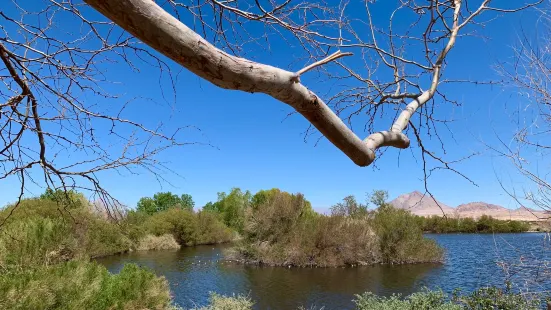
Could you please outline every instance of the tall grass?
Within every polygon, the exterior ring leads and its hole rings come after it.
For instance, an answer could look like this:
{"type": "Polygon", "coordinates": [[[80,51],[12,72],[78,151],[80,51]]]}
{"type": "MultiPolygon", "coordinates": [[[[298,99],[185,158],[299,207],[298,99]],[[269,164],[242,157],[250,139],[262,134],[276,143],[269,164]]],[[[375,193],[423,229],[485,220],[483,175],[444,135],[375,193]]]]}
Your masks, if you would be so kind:
{"type": "Polygon", "coordinates": [[[86,309],[90,310],[117,309],[164,309],[168,307],[170,302],[170,295],[167,281],[162,277],[157,277],[151,272],[132,264],[126,264],[119,274],[111,274],[102,266],[94,262],[76,261],[71,261],[66,263],[50,266],[11,271],[0,274],[0,309],[86,309]]]}
{"type": "Polygon", "coordinates": [[[94,213],[84,201],[78,200],[64,204],[57,200],[46,197],[42,199],[30,199],[22,201],[17,208],[9,206],[0,211],[1,219],[12,213],[0,230],[0,309],[168,309],[170,301],[170,291],[165,279],[134,265],[126,265],[119,274],[111,274],[102,266],[90,261],[91,258],[125,251],[136,247],[136,238],[148,230],[129,223],[109,221],[94,213]]]}

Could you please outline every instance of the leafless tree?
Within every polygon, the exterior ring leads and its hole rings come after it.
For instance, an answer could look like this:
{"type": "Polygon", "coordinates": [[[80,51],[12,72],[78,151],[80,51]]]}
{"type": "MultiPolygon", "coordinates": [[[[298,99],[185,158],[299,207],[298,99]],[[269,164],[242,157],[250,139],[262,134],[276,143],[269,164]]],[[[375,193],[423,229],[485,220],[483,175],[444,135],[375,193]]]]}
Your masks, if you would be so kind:
{"type": "Polygon", "coordinates": [[[528,181],[528,187],[522,189],[522,193],[517,193],[514,188],[507,188],[508,193],[522,205],[527,203],[551,212],[551,163],[549,159],[551,152],[551,42],[549,36],[551,32],[551,17],[547,10],[540,10],[541,16],[537,25],[535,34],[529,34],[521,33],[519,42],[514,49],[514,61],[507,63],[503,63],[498,66],[499,71],[511,84],[518,92],[519,97],[518,102],[513,108],[512,118],[516,124],[516,130],[513,137],[509,140],[504,137],[500,139],[500,145],[493,148],[497,152],[511,161],[518,170],[528,181]]]}
{"type": "Polygon", "coordinates": [[[55,187],[89,188],[108,196],[98,181],[98,173],[107,170],[131,171],[140,167],[156,174],[162,165],[155,158],[158,153],[170,147],[185,145],[174,133],[165,133],[161,127],[150,128],[122,116],[127,103],[121,103],[117,111],[98,104],[103,98],[119,102],[120,98],[104,90],[109,81],[104,71],[106,64],[117,62],[136,68],[146,63],[170,74],[169,66],[159,52],[204,79],[222,88],[267,94],[291,107],[310,122],[309,135],[315,128],[359,166],[369,166],[383,147],[407,148],[410,144],[407,133],[414,134],[421,153],[426,178],[434,169],[450,169],[459,173],[453,166],[459,159],[446,159],[436,151],[428,149],[423,142],[426,137],[440,139],[437,127],[446,126],[447,118],[437,115],[438,105],[458,104],[441,91],[441,85],[447,83],[482,83],[478,81],[445,78],[444,72],[449,54],[457,42],[496,17],[536,6],[544,0],[501,1],[483,0],[435,0],[425,1],[401,0],[390,10],[376,0],[325,2],[321,0],[310,1],[206,0],[191,1],[113,0],[41,0],[30,5],[24,1],[12,0],[0,10],[0,56],[2,65],[0,95],[4,101],[0,106],[0,136],[5,143],[0,151],[2,179],[15,175],[21,179],[21,196],[27,180],[55,187]],[[288,70],[242,58],[270,45],[282,43],[289,47],[289,55],[298,55],[292,65],[299,61],[309,64],[298,70],[288,70]],[[326,101],[302,84],[301,77],[315,69],[326,85],[336,85],[325,95],[326,101]],[[361,121],[365,131],[372,132],[364,140],[351,131],[354,119],[361,121]],[[66,163],[70,152],[87,153],[88,160],[66,163]],[[105,132],[98,134],[99,123],[108,125],[105,132]],[[36,180],[35,170],[42,171],[43,180],[36,180]],[[381,118],[388,130],[377,128],[381,118]],[[91,8],[101,12],[106,18],[98,17],[91,8]],[[380,16],[386,16],[384,23],[378,22],[380,16]]]}

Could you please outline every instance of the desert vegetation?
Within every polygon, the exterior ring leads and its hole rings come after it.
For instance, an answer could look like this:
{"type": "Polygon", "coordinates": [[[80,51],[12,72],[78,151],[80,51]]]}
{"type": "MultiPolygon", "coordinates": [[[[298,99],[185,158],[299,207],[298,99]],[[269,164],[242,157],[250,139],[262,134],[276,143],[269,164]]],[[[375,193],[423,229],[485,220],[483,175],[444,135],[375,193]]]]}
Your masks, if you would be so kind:
{"type": "MultiPolygon", "coordinates": [[[[439,290],[434,290],[424,289],[408,296],[394,295],[387,297],[381,297],[369,292],[357,295],[354,301],[355,305],[354,310],[479,310],[488,309],[511,310],[537,310],[541,309],[542,305],[540,296],[536,294],[521,294],[512,292],[508,289],[502,289],[495,287],[479,288],[471,293],[463,294],[459,291],[454,292],[451,296],[439,290]]],[[[254,304],[250,299],[245,296],[233,296],[231,297],[212,294],[210,299],[211,305],[200,309],[201,310],[246,310],[253,309],[254,304]]],[[[301,306],[298,310],[307,309],[301,306]]]]}
{"type": "MultiPolygon", "coordinates": [[[[200,210],[196,211],[181,203],[181,197],[170,193],[162,193],[144,201],[150,201],[155,208],[120,209],[118,217],[110,217],[96,210],[83,195],[76,192],[47,191],[39,197],[22,200],[19,205],[9,205],[0,211],[0,216],[6,220],[0,234],[0,304],[2,308],[132,309],[136,308],[167,309],[172,307],[168,283],[148,270],[129,264],[119,274],[111,274],[102,266],[94,262],[91,258],[137,250],[163,250],[203,244],[212,244],[237,240],[228,254],[228,259],[240,262],[278,266],[321,267],[438,262],[442,260],[443,251],[433,240],[423,237],[423,230],[432,225],[449,224],[440,218],[420,218],[388,204],[386,191],[374,191],[368,203],[358,202],[355,197],[349,196],[333,206],[329,216],[315,212],[310,202],[301,193],[293,194],[276,189],[262,190],[254,194],[235,188],[228,193],[219,193],[217,201],[207,204],[200,210]]],[[[367,293],[357,297],[357,309],[381,309],[422,304],[438,305],[437,309],[475,309],[473,296],[451,299],[437,292],[425,292],[402,299],[398,297],[382,298],[367,293]]],[[[204,309],[249,309],[253,302],[244,296],[226,297],[212,294],[210,305],[204,309]]],[[[490,218],[480,218],[475,224],[485,223],[489,230],[503,224],[490,218]]],[[[498,294],[499,291],[484,291],[484,294],[498,294]]],[[[506,300],[516,300],[508,294],[506,300]]],[[[489,297],[484,300],[498,300],[489,297]]]]}
{"type": "Polygon", "coordinates": [[[517,233],[529,231],[531,229],[531,225],[526,222],[511,220],[498,220],[486,215],[484,215],[477,219],[467,218],[439,217],[441,216],[423,217],[418,216],[417,220],[424,231],[434,233],[517,233]]]}
{"type": "Polygon", "coordinates": [[[0,232],[0,308],[5,309],[164,309],[170,306],[171,301],[167,281],[162,277],[158,277],[151,272],[132,264],[126,265],[118,275],[110,274],[105,267],[92,261],[91,258],[126,251],[133,247],[133,240],[124,234],[120,226],[93,213],[82,196],[71,191],[70,195],[63,195],[69,203],[61,204],[58,199],[48,193],[41,198],[23,200],[18,207],[8,206],[1,211],[2,218],[8,218],[0,232]]]}
{"type": "Polygon", "coordinates": [[[374,203],[379,203],[377,210],[368,212],[366,207],[356,202],[354,197],[346,197],[343,202],[335,206],[331,215],[318,214],[312,210],[311,205],[301,194],[291,194],[274,189],[269,191],[261,191],[253,196],[251,207],[245,213],[245,223],[242,239],[229,255],[231,259],[241,262],[281,266],[297,266],[301,267],[312,266],[326,267],[364,265],[381,263],[392,264],[431,262],[439,262],[442,258],[442,249],[432,240],[423,237],[421,228],[409,212],[395,209],[379,199],[384,192],[375,192],[372,199],[374,203]]]}
{"type": "Polygon", "coordinates": [[[122,212],[122,217],[117,219],[105,216],[97,211],[83,195],[72,191],[66,192],[48,190],[40,197],[22,200],[18,205],[10,205],[0,211],[1,218],[6,219],[0,231],[0,308],[5,309],[167,309],[172,307],[169,287],[166,280],[145,269],[129,263],[117,274],[110,274],[104,266],[94,262],[92,258],[135,250],[156,250],[178,248],[182,245],[208,244],[229,241],[232,236],[230,229],[221,222],[216,215],[207,211],[195,213],[187,208],[171,207],[154,212],[138,211],[122,212]]]}

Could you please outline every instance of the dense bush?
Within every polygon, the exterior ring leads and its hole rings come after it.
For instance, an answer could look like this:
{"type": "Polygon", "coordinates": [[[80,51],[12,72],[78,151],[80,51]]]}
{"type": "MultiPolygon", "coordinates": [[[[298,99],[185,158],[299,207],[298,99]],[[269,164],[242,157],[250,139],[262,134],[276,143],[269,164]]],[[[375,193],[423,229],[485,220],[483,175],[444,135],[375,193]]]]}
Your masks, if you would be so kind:
{"type": "Polygon", "coordinates": [[[69,198],[58,192],[49,191],[40,199],[26,199],[16,206],[9,206],[0,211],[0,218],[7,219],[0,232],[0,309],[165,309],[169,305],[170,297],[168,285],[164,279],[134,265],[126,265],[118,275],[109,274],[104,267],[88,261],[93,257],[125,251],[134,246],[132,241],[125,233],[126,225],[121,225],[98,216],[81,196],[70,193],[74,198],[69,198]]]}
{"type": "Polygon", "coordinates": [[[458,296],[454,297],[455,301],[463,305],[463,309],[474,310],[496,309],[503,310],[536,310],[541,308],[541,303],[538,295],[524,294],[515,294],[510,292],[509,289],[504,290],[494,287],[490,287],[488,288],[482,288],[466,296],[458,296]]]}
{"type": "Polygon", "coordinates": [[[211,293],[209,300],[209,305],[205,307],[199,308],[196,310],[247,310],[252,309],[253,303],[250,298],[240,295],[231,297],[219,295],[215,293],[211,293]]]}
{"type": "Polygon", "coordinates": [[[71,259],[77,256],[77,253],[82,251],[78,247],[78,241],[76,237],[72,235],[69,225],[60,219],[52,219],[35,216],[29,217],[24,221],[12,221],[6,224],[0,231],[0,265],[3,270],[43,265],[50,265],[71,259]]]}
{"type": "Polygon", "coordinates": [[[433,291],[425,290],[403,298],[399,295],[395,295],[388,297],[383,297],[377,296],[369,292],[357,296],[356,303],[357,310],[460,310],[491,310],[495,309],[504,310],[537,310],[541,308],[541,304],[539,299],[524,295],[501,290],[495,287],[481,288],[468,295],[464,295],[454,294],[452,298],[440,291],[433,291]]]}
{"type": "Polygon", "coordinates": [[[172,234],[166,234],[158,236],[148,234],[139,240],[135,250],[141,251],[156,250],[163,250],[178,249],[182,246],[177,242],[172,234]]]}
{"type": "Polygon", "coordinates": [[[229,227],[224,224],[217,213],[206,211],[201,211],[197,213],[196,212],[198,232],[197,237],[196,244],[214,244],[228,242],[232,241],[234,238],[234,233],[229,227]]]}
{"type": "Polygon", "coordinates": [[[530,231],[530,224],[526,222],[507,220],[500,220],[484,215],[477,219],[467,218],[447,218],[436,216],[426,218],[422,217],[417,217],[418,222],[424,231],[435,233],[516,233],[530,231]]]}
{"type": "Polygon", "coordinates": [[[437,245],[435,241],[424,237],[423,232],[416,219],[410,212],[403,210],[394,208],[388,205],[382,205],[374,213],[371,223],[378,238],[379,249],[381,257],[383,263],[397,264],[404,263],[431,262],[436,262],[442,260],[443,250],[437,245]]]}
{"type": "Polygon", "coordinates": [[[141,226],[141,230],[134,233],[138,235],[141,233],[152,234],[156,236],[160,236],[166,234],[172,234],[178,243],[185,246],[204,244],[212,244],[231,241],[232,237],[232,231],[220,220],[216,214],[207,211],[203,211],[196,213],[178,208],[172,208],[165,211],[156,213],[150,216],[141,218],[142,223],[135,219],[136,223],[133,225],[141,226]]]}
{"type": "MultiPolygon", "coordinates": [[[[439,290],[432,291],[425,289],[420,292],[404,297],[400,295],[393,295],[388,297],[378,296],[370,292],[357,295],[355,301],[355,310],[536,310],[541,309],[541,304],[535,296],[530,296],[504,291],[494,287],[489,288],[483,288],[467,295],[460,295],[456,293],[452,297],[439,290]]],[[[236,296],[230,297],[222,296],[212,293],[209,305],[198,310],[249,310],[253,308],[253,303],[249,298],[242,296],[236,296]]],[[[304,307],[299,307],[299,309],[304,309],[304,307]]]]}
{"type": "Polygon", "coordinates": [[[151,272],[130,264],[125,265],[119,274],[111,274],[102,266],[94,262],[73,261],[48,267],[31,268],[0,273],[0,309],[98,309],[164,309],[168,307],[170,300],[168,284],[164,278],[156,276],[151,272]]]}
{"type": "Polygon", "coordinates": [[[446,294],[440,291],[424,291],[426,292],[415,293],[403,298],[399,295],[395,295],[388,297],[381,297],[369,292],[357,296],[356,302],[356,309],[361,310],[444,310],[462,310],[463,308],[459,305],[450,301],[449,300],[446,294]]]}
{"type": "Polygon", "coordinates": [[[268,194],[263,193],[260,199],[254,199],[255,205],[247,210],[243,238],[235,250],[229,253],[229,258],[245,262],[273,265],[320,266],[324,267],[350,265],[362,265],[380,263],[412,263],[441,261],[442,251],[434,241],[424,238],[420,229],[411,213],[390,209],[369,214],[365,207],[358,205],[352,197],[346,197],[344,202],[333,209],[334,214],[330,216],[321,215],[313,212],[310,205],[301,194],[294,195],[284,192],[271,190],[268,194]]]}
{"type": "Polygon", "coordinates": [[[187,194],[182,194],[180,197],[170,192],[161,192],[154,194],[153,198],[147,197],[143,197],[138,201],[137,206],[137,211],[145,213],[150,215],[159,212],[165,211],[171,208],[178,208],[192,212],[194,207],[194,202],[191,195],[187,194]]]}
{"type": "Polygon", "coordinates": [[[26,266],[39,264],[48,264],[73,258],[102,256],[127,251],[132,245],[131,241],[117,225],[97,216],[83,203],[63,205],[51,199],[29,199],[22,201],[14,211],[14,206],[9,206],[0,212],[0,217],[5,218],[11,214],[0,231],[0,262],[3,266],[10,265],[26,266]]]}
{"type": "Polygon", "coordinates": [[[203,211],[207,211],[219,213],[224,223],[229,227],[240,233],[243,231],[245,223],[245,212],[251,207],[252,194],[248,191],[243,192],[238,188],[233,188],[228,194],[223,192],[218,193],[218,198],[216,202],[209,202],[203,207],[203,211]]]}

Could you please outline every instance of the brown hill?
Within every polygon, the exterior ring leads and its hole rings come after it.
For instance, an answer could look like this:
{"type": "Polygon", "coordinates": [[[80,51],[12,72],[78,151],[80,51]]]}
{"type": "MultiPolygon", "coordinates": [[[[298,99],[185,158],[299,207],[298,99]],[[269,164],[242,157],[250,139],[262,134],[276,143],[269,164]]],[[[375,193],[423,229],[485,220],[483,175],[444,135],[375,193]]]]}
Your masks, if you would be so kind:
{"type": "Polygon", "coordinates": [[[441,202],[421,193],[418,190],[408,194],[403,194],[389,203],[397,208],[409,210],[415,215],[424,216],[433,216],[431,215],[442,216],[444,212],[448,216],[463,218],[478,218],[484,215],[490,216],[497,219],[506,220],[535,221],[541,221],[550,217],[549,213],[542,211],[535,210],[524,207],[512,210],[498,205],[481,202],[473,202],[459,205],[457,208],[452,208],[441,202]]]}
{"type": "Polygon", "coordinates": [[[389,203],[396,208],[408,210],[417,215],[424,216],[441,215],[444,213],[447,215],[454,215],[454,209],[450,207],[445,204],[434,199],[429,195],[425,195],[418,191],[413,192],[408,194],[401,195],[389,203]]]}

